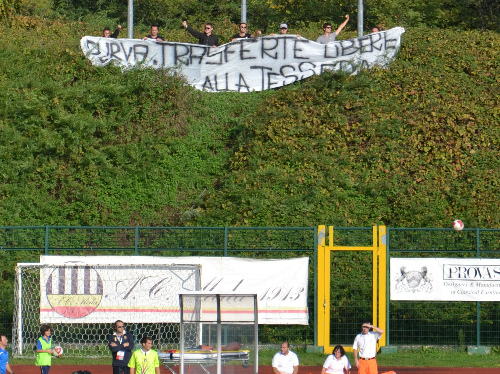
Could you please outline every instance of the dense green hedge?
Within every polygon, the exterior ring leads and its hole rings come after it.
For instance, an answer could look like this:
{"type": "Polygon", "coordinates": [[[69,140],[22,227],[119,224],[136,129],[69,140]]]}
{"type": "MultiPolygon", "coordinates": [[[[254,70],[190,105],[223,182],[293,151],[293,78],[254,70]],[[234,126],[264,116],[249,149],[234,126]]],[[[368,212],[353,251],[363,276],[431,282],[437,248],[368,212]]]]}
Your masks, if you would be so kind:
{"type": "MultiPolygon", "coordinates": [[[[0,27],[0,182],[0,225],[59,225],[220,226],[314,226],[320,224],[355,227],[382,224],[398,227],[449,227],[454,218],[462,218],[468,227],[499,228],[500,168],[499,154],[500,94],[500,36],[493,32],[450,30],[423,27],[406,29],[400,53],[389,69],[377,69],[350,76],[327,73],[278,90],[247,94],[213,94],[198,92],[178,79],[153,70],[135,70],[124,73],[113,67],[93,68],[78,49],[81,35],[96,33],[107,19],[98,17],[88,22],[47,21],[36,17],[16,17],[0,27]]],[[[346,279],[346,286],[333,290],[339,315],[352,309],[344,294],[351,279],[346,279]]],[[[24,260],[20,254],[3,253],[6,282],[11,282],[13,263],[24,260]]],[[[347,259],[335,271],[348,275],[347,267],[360,268],[363,261],[347,259]]],[[[306,28],[300,33],[312,38],[317,31],[306,28]]],[[[269,326],[269,336],[277,333],[269,326]]]]}
{"type": "Polygon", "coordinates": [[[423,28],[407,30],[403,37],[403,47],[397,59],[389,68],[366,72],[354,77],[327,74],[279,91],[258,108],[240,137],[240,147],[230,159],[230,171],[223,180],[222,188],[207,200],[207,215],[216,218],[209,212],[221,209],[225,212],[216,214],[232,218],[232,223],[247,222],[251,225],[313,225],[321,221],[340,226],[363,226],[382,224],[394,226],[439,227],[450,225],[452,217],[460,217],[471,227],[498,227],[500,218],[496,207],[500,195],[499,128],[499,35],[494,33],[460,32],[423,28]]]}
{"type": "Polygon", "coordinates": [[[179,80],[151,70],[132,71],[122,74],[117,68],[93,68],[79,51],[78,39],[89,31],[85,24],[42,21],[34,18],[18,20],[16,26],[0,28],[2,44],[0,80],[0,144],[1,156],[0,225],[60,224],[65,225],[203,225],[312,226],[323,223],[345,226],[385,225],[436,227],[448,226],[454,217],[462,218],[468,227],[498,227],[500,216],[497,207],[500,194],[499,127],[499,35],[492,32],[459,31],[423,28],[406,30],[399,56],[389,69],[368,71],[355,76],[326,74],[274,91],[249,94],[206,94],[191,89],[179,80]]]}

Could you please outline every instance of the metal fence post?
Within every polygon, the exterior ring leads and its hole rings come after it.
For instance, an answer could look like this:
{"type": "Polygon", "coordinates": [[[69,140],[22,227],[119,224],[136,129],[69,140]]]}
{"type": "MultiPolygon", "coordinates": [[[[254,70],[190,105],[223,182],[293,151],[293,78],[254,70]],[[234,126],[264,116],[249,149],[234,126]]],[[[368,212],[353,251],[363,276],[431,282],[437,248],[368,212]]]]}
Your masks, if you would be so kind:
{"type": "Polygon", "coordinates": [[[45,248],[45,255],[48,255],[49,253],[49,234],[50,228],[49,226],[45,226],[45,244],[44,242],[45,248]]]}
{"type": "MultiPolygon", "coordinates": [[[[481,308],[481,302],[477,300],[476,305],[476,330],[477,330],[476,344],[479,348],[481,341],[481,313],[480,315],[481,308]]],[[[481,258],[480,247],[480,231],[478,227],[476,230],[476,254],[477,258],[481,258]]]]}
{"type": "Polygon", "coordinates": [[[139,239],[139,228],[137,225],[135,228],[134,249],[134,255],[138,255],[139,239]]]}
{"type": "Polygon", "coordinates": [[[227,226],[225,226],[224,229],[224,257],[227,257],[228,255],[228,231],[229,231],[227,226]]]}

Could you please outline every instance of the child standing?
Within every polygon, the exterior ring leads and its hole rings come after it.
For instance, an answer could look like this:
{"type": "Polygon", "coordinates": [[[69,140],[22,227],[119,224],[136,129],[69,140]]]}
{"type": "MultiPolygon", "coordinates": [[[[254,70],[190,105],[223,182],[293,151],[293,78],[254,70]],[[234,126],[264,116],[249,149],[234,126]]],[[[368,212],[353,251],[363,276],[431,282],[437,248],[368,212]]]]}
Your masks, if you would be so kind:
{"type": "Polygon", "coordinates": [[[41,337],[38,339],[36,352],[37,352],[36,360],[35,365],[40,366],[41,374],[49,374],[51,363],[52,354],[53,350],[52,347],[51,326],[44,324],[40,326],[41,337]]]}

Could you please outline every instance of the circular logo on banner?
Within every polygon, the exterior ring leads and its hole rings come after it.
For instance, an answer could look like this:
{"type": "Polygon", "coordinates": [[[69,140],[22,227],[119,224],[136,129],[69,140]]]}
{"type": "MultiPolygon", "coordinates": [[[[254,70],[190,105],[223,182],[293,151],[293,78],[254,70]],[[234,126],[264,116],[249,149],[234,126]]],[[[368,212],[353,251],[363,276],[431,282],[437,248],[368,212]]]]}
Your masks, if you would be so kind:
{"type": "Polygon", "coordinates": [[[60,315],[70,318],[81,318],[86,316],[93,312],[101,302],[103,295],[103,282],[98,272],[93,268],[89,266],[61,266],[54,270],[48,278],[46,285],[46,292],[48,300],[52,308],[60,315]]]}

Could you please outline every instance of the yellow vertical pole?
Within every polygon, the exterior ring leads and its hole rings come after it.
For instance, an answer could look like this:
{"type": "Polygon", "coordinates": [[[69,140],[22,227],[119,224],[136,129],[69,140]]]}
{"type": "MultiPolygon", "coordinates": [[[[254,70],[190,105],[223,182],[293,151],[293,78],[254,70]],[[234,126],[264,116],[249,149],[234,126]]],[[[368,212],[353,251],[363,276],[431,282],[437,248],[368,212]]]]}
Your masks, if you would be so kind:
{"type": "Polygon", "coordinates": [[[372,252],[373,256],[372,269],[373,276],[372,283],[373,281],[372,288],[372,294],[373,304],[372,308],[373,318],[372,324],[378,327],[378,266],[378,243],[377,236],[378,234],[376,225],[372,227],[372,241],[373,245],[372,252]]]}
{"type": "Polygon", "coordinates": [[[330,288],[326,287],[326,283],[325,277],[326,277],[324,266],[325,262],[325,245],[326,225],[318,225],[318,248],[317,252],[318,258],[317,269],[318,273],[318,277],[317,302],[317,309],[318,307],[317,316],[317,342],[318,346],[325,346],[325,320],[326,316],[325,305],[325,292],[330,288]]]}
{"type": "Polygon", "coordinates": [[[328,239],[327,246],[325,246],[325,261],[324,265],[325,277],[325,292],[324,296],[325,316],[325,337],[324,352],[325,354],[329,353],[330,349],[330,331],[331,327],[330,324],[331,302],[330,298],[331,294],[330,290],[331,284],[331,251],[333,250],[334,242],[334,230],[333,226],[329,226],[329,234],[328,239]]]}
{"type": "MultiPolygon", "coordinates": [[[[378,231],[379,265],[379,281],[380,279],[379,288],[379,326],[382,330],[387,331],[387,270],[387,256],[386,233],[386,226],[379,226],[378,231]]],[[[387,339],[387,335],[385,332],[379,340],[380,346],[386,346],[387,339]]]]}

